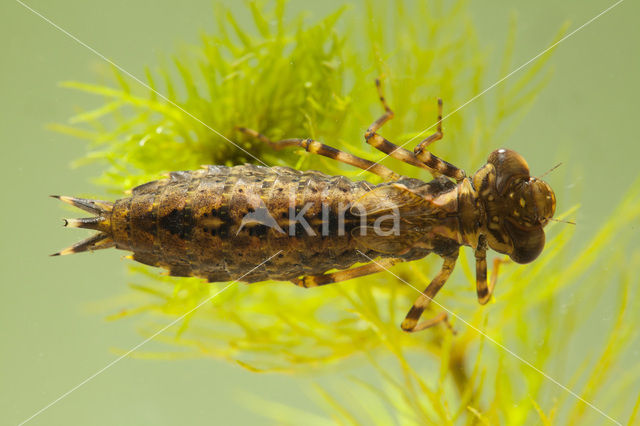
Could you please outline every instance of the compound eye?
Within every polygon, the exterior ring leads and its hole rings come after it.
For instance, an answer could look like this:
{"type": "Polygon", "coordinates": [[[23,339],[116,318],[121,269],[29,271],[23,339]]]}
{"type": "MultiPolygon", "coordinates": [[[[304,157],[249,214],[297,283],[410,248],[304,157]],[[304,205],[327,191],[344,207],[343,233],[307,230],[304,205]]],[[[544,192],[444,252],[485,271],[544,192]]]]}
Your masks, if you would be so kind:
{"type": "Polygon", "coordinates": [[[514,178],[523,177],[528,178],[530,175],[529,166],[523,157],[514,151],[506,149],[499,149],[491,153],[487,162],[493,165],[496,171],[496,186],[499,193],[504,194],[509,182],[514,178]]]}
{"type": "Polygon", "coordinates": [[[510,220],[505,220],[504,227],[511,239],[513,246],[513,252],[509,255],[513,261],[522,264],[529,263],[536,259],[543,250],[545,243],[545,235],[542,227],[536,227],[524,229],[511,222],[510,220]]]}

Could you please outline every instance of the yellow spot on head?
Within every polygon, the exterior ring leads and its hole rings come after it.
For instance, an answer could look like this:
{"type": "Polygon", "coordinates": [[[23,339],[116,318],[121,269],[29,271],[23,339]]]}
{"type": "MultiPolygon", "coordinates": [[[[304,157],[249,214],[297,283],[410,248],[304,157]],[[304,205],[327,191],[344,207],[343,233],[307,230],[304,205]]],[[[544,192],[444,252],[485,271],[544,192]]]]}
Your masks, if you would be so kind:
{"type": "Polygon", "coordinates": [[[525,198],[520,198],[519,202],[520,206],[524,208],[526,204],[525,200],[523,199],[525,198]]]}
{"type": "Polygon", "coordinates": [[[515,217],[519,217],[520,216],[518,211],[516,209],[515,211],[514,209],[513,214],[515,217]]]}

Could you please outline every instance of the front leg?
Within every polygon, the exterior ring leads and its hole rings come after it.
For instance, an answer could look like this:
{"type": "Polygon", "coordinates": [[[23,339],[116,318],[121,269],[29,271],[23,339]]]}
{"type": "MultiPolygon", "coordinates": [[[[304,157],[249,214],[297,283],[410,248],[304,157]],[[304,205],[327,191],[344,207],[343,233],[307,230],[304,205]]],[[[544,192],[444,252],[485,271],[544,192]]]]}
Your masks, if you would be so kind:
{"type": "Polygon", "coordinates": [[[445,322],[449,326],[447,314],[443,312],[435,318],[419,323],[418,322],[422,314],[432,300],[445,283],[451,274],[455,266],[458,255],[458,250],[447,257],[444,257],[444,261],[440,271],[436,277],[431,282],[414,303],[401,325],[402,330],[409,332],[416,332],[433,326],[441,322],[445,322]]]}
{"type": "Polygon", "coordinates": [[[476,283],[478,302],[483,305],[487,303],[491,299],[497,280],[499,268],[500,264],[511,262],[507,259],[495,258],[493,265],[493,270],[491,279],[487,285],[487,270],[486,255],[487,245],[485,236],[481,234],[478,246],[475,252],[476,264],[476,283]]]}
{"type": "Polygon", "coordinates": [[[393,118],[394,114],[392,110],[388,105],[382,91],[380,80],[376,78],[376,85],[378,92],[379,98],[385,110],[384,114],[373,123],[367,130],[365,134],[365,139],[368,144],[392,157],[411,165],[429,170],[435,175],[444,175],[454,179],[458,182],[465,178],[465,172],[462,170],[426,151],[427,146],[438,140],[442,139],[443,135],[442,126],[442,110],[443,104],[441,99],[438,99],[438,116],[437,129],[435,133],[426,138],[418,144],[413,153],[389,141],[376,132],[387,122],[393,118]]]}
{"type": "Polygon", "coordinates": [[[375,82],[379,98],[385,111],[383,115],[376,120],[367,130],[364,136],[366,143],[392,157],[409,164],[434,172],[434,170],[430,168],[416,158],[414,153],[391,142],[381,136],[378,132],[382,126],[394,117],[394,113],[387,103],[383,92],[380,79],[376,78],[375,82]]]}
{"type": "Polygon", "coordinates": [[[438,140],[442,139],[443,135],[442,124],[442,108],[443,106],[442,99],[438,99],[438,119],[436,132],[423,140],[415,147],[414,152],[416,158],[430,168],[441,174],[454,179],[458,182],[462,181],[466,176],[464,171],[432,154],[428,151],[426,149],[429,145],[438,140]]]}
{"type": "Polygon", "coordinates": [[[488,287],[487,282],[487,269],[486,256],[487,244],[485,235],[481,235],[479,239],[478,245],[475,251],[476,265],[476,285],[478,302],[483,305],[489,301],[493,292],[493,286],[488,287]]]}

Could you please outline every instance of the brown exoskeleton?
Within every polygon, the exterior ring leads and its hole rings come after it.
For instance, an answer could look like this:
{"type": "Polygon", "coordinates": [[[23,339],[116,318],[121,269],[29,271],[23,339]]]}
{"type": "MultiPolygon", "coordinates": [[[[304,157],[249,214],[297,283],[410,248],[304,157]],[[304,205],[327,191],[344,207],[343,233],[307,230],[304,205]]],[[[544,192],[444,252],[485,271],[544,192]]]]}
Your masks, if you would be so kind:
{"type": "Polygon", "coordinates": [[[289,139],[275,142],[253,130],[239,127],[243,133],[259,139],[277,149],[294,146],[364,169],[386,180],[378,185],[312,171],[300,171],[284,167],[236,166],[207,166],[201,170],[171,173],[170,178],[147,183],[133,189],[131,196],[112,202],[63,197],[57,198],[94,214],[91,218],[65,220],[66,226],[94,229],[98,234],[56,254],[66,254],[112,247],[132,251],[134,260],[167,269],[173,276],[198,276],[213,282],[238,279],[250,283],[268,280],[289,280],[302,287],[314,287],[375,273],[401,261],[412,261],[434,253],[442,257],[444,262],[440,271],[416,301],[400,327],[409,332],[421,330],[446,319],[445,314],[419,324],[420,316],[453,271],[461,245],[470,246],[475,252],[478,302],[485,305],[491,296],[496,281],[487,282],[486,252],[488,248],[507,255],[517,263],[529,263],[539,255],[545,244],[544,227],[555,213],[555,196],[548,184],[530,175],[528,165],[518,153],[503,149],[491,153],[486,164],[470,178],[462,170],[428,152],[428,145],[442,138],[442,104],[440,100],[437,132],[421,141],[412,153],[388,141],[376,132],[394,116],[376,82],[385,113],[369,127],[365,135],[367,143],[399,160],[436,173],[439,177],[429,182],[400,176],[388,168],[310,139],[289,139]],[[275,252],[280,254],[249,273],[242,276],[275,252]],[[349,270],[354,263],[380,259],[349,270]]]}

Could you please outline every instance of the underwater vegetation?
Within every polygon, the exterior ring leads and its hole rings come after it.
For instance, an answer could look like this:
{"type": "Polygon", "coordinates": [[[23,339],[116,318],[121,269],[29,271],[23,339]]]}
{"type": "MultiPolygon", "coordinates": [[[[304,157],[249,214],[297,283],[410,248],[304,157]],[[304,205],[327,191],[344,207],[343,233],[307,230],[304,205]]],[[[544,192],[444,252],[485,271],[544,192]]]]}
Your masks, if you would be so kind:
{"type": "MultiPolygon", "coordinates": [[[[232,286],[183,319],[179,326],[155,337],[166,344],[166,353],[136,351],[132,356],[147,358],[211,357],[225,360],[256,372],[321,374],[326,371],[349,371],[356,361],[365,361],[376,374],[366,379],[348,376],[349,392],[342,383],[318,388],[328,417],[311,417],[316,423],[367,424],[603,424],[609,419],[549,379],[543,372],[620,422],[636,425],[640,420],[640,365],[631,362],[637,358],[639,308],[637,267],[640,255],[624,231],[640,217],[640,196],[637,183],[585,245],[574,243],[575,227],[551,222],[546,246],[540,257],[530,265],[505,264],[501,268],[494,302],[483,308],[476,303],[472,252],[463,248],[457,269],[436,299],[448,310],[457,336],[440,326],[412,336],[401,331],[398,325],[418,294],[406,282],[422,290],[438,270],[439,261],[432,258],[392,267],[394,275],[384,272],[339,284],[308,290],[278,282],[232,286]],[[594,335],[591,325],[602,318],[606,311],[608,334],[594,335]]],[[[146,70],[146,89],[114,69],[111,85],[65,82],[63,86],[100,96],[104,101],[100,108],[79,113],[53,128],[88,141],[88,154],[77,163],[103,167],[97,183],[115,195],[171,171],[196,169],[203,164],[240,164],[260,160],[267,164],[317,170],[377,182],[376,178],[342,164],[298,149],[277,152],[233,130],[238,125],[254,128],[275,140],[286,137],[310,137],[374,161],[384,156],[364,143],[364,129],[382,113],[372,81],[382,75],[388,100],[396,115],[384,128],[384,136],[399,143],[421,136],[420,132],[437,121],[437,97],[444,98],[446,115],[514,68],[515,21],[510,28],[506,46],[498,59],[479,43],[466,10],[467,3],[369,1],[362,9],[370,25],[352,26],[353,14],[342,8],[321,19],[288,15],[283,0],[268,4],[248,3],[253,22],[245,26],[227,9],[217,8],[215,31],[201,33],[200,42],[146,70]],[[499,75],[490,74],[489,60],[500,61],[499,75]]],[[[453,114],[444,121],[445,137],[433,147],[436,155],[468,170],[483,164],[489,152],[503,144],[550,78],[550,52],[476,101],[476,115],[453,114]]],[[[161,276],[156,268],[132,265],[129,297],[111,318],[140,317],[140,332],[146,336],[194,308],[224,287],[197,279],[161,276]]],[[[261,412],[277,421],[301,414],[296,408],[254,397],[261,412]]],[[[384,163],[399,173],[429,181],[429,173],[388,158],[384,163]]],[[[560,203],[558,218],[568,219],[580,208],[560,203]]],[[[424,315],[437,315],[440,307],[424,315]]],[[[560,185],[558,200],[564,199],[560,185]]]]}

